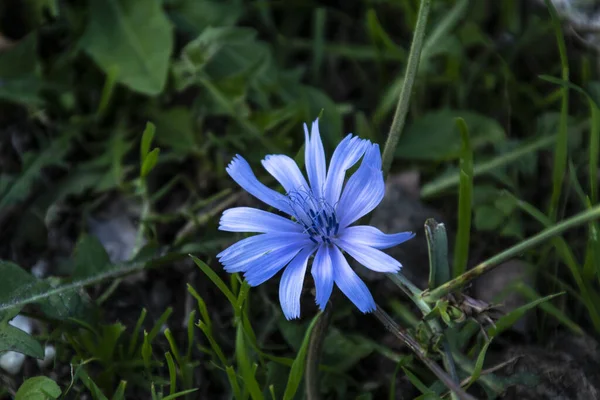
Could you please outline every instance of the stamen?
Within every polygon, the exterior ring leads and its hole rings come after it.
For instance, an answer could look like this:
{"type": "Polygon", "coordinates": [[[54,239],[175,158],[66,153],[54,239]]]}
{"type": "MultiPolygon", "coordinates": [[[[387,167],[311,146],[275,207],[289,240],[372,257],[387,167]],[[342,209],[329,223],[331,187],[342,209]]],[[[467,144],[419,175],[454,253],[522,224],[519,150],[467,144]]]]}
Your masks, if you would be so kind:
{"type": "Polygon", "coordinates": [[[324,198],[319,199],[315,198],[312,192],[307,192],[295,191],[287,194],[290,203],[290,207],[294,213],[293,218],[301,224],[313,243],[331,244],[332,236],[338,235],[339,225],[335,212],[335,208],[329,205],[324,198]]]}

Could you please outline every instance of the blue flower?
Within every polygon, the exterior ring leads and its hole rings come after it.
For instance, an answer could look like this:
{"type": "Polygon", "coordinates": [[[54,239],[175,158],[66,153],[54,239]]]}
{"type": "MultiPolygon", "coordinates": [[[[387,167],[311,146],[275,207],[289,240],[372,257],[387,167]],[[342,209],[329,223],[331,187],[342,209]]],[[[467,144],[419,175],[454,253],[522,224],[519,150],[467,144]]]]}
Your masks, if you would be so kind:
{"type": "Polygon", "coordinates": [[[285,155],[269,155],[262,161],[263,167],[284,187],[285,195],[269,188],[258,181],[246,160],[237,154],[227,168],[228,174],[246,191],[268,205],[292,217],[291,219],[255,208],[243,207],[228,209],[222,215],[219,229],[226,231],[261,233],[237,242],[217,255],[226,271],[231,273],[242,272],[250,286],[256,286],[268,280],[285,267],[281,280],[279,293],[282,309],[287,319],[299,318],[300,314],[300,297],[309,258],[315,254],[311,270],[316,289],[316,303],[322,311],[329,300],[334,284],[364,313],[373,311],[376,305],[367,287],[349,265],[342,250],[366,267],[377,272],[394,273],[400,270],[402,264],[380,250],[395,246],[413,237],[411,232],[385,234],[372,226],[349,226],[376,208],[383,198],[385,188],[381,166],[381,157],[378,145],[351,135],[346,136],[335,149],[327,170],[325,156],[317,121],[313,122],[310,135],[305,124],[305,160],[308,183],[293,159],[285,155]],[[363,157],[358,169],[344,185],[346,172],[363,157]]]}

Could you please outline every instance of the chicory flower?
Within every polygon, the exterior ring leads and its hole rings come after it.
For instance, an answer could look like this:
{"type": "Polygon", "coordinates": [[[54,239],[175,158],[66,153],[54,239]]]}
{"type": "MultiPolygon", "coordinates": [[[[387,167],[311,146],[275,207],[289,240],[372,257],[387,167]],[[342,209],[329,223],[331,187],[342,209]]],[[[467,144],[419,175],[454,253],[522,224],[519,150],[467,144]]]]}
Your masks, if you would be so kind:
{"type": "Polygon", "coordinates": [[[367,287],[350,266],[343,253],[345,252],[367,268],[381,273],[394,273],[400,270],[402,264],[380,250],[395,246],[413,237],[413,232],[386,234],[371,226],[350,226],[355,222],[373,210],[381,201],[385,191],[379,146],[351,134],[345,137],[336,148],[327,168],[325,155],[317,120],[312,125],[310,135],[305,124],[305,164],[308,182],[294,160],[286,155],[269,155],[262,162],[263,166],[283,187],[285,194],[273,190],[258,181],[248,163],[237,154],[227,168],[228,174],[246,191],[266,204],[291,217],[291,219],[255,208],[241,207],[226,210],[221,217],[219,230],[235,232],[251,232],[259,234],[239,241],[217,255],[227,273],[242,272],[250,286],[257,286],[268,280],[285,267],[281,280],[279,294],[281,306],[287,319],[299,318],[300,314],[300,297],[309,260],[314,253],[311,270],[316,290],[316,303],[322,311],[329,300],[334,284],[364,313],[373,311],[376,305],[367,287]],[[360,166],[344,185],[347,170],[362,158],[360,166]]]}

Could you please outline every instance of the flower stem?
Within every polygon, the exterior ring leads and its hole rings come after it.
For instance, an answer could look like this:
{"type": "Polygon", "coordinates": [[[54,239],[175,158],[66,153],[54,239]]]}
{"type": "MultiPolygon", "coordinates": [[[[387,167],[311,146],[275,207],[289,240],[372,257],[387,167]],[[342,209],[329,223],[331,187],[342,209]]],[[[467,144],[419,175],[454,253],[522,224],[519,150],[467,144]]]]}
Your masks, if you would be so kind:
{"type": "Polygon", "coordinates": [[[319,365],[322,348],[331,319],[333,305],[331,301],[321,315],[313,328],[311,335],[307,354],[306,365],[305,378],[306,398],[309,400],[316,400],[320,399],[319,392],[318,378],[319,374],[319,365]]]}
{"type": "Polygon", "coordinates": [[[417,356],[438,378],[446,386],[461,400],[474,400],[476,399],[467,393],[436,363],[427,357],[425,352],[417,341],[397,324],[387,313],[378,306],[377,307],[374,314],[390,333],[391,333],[404,343],[410,350],[414,352],[417,356]]]}
{"type": "Polygon", "coordinates": [[[406,68],[405,77],[403,82],[394,116],[383,152],[382,159],[382,167],[384,176],[387,176],[393,159],[395,150],[403,129],[408,111],[410,97],[417,72],[422,48],[424,43],[425,31],[431,0],[421,0],[414,33],[406,68]]]}
{"type": "Polygon", "coordinates": [[[494,268],[500,264],[521,253],[567,230],[600,218],[600,205],[597,205],[542,231],[541,232],[494,256],[484,261],[469,271],[431,291],[423,293],[423,299],[428,302],[433,302],[454,291],[458,290],[469,282],[494,268]]]}

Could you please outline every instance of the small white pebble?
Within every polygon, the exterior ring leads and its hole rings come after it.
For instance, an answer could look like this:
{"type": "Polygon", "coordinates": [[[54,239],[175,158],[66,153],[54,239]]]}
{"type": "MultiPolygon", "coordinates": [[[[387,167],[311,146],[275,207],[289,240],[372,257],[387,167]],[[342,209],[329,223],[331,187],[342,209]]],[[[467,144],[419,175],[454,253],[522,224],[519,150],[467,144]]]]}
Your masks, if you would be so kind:
{"type": "Polygon", "coordinates": [[[12,351],[10,351],[0,356],[0,366],[3,370],[12,375],[15,375],[19,373],[23,365],[25,359],[25,355],[12,351]]]}
{"type": "Polygon", "coordinates": [[[37,363],[40,368],[45,368],[47,367],[53,362],[56,355],[56,351],[54,346],[50,345],[46,345],[44,353],[44,359],[42,360],[37,360],[37,363]]]}

